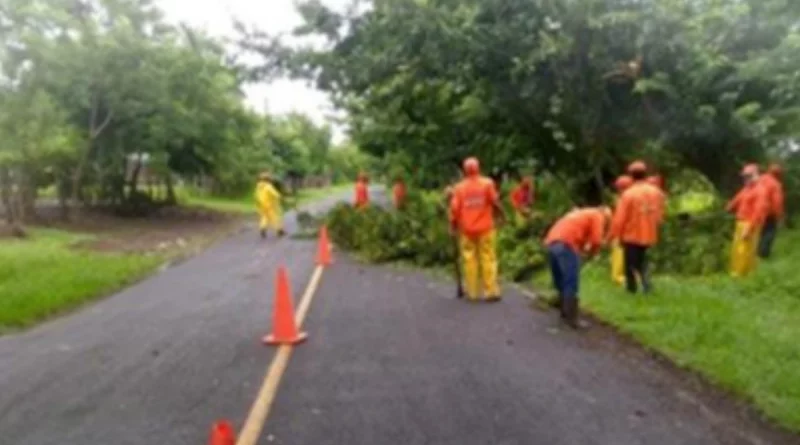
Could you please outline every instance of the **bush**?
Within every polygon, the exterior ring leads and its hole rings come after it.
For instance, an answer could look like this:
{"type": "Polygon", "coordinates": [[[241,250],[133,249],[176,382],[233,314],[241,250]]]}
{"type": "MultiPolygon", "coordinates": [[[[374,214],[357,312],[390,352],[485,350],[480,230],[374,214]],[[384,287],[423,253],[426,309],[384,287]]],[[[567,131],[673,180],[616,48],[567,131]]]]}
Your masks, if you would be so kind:
{"type": "MultiPolygon", "coordinates": [[[[449,267],[454,259],[455,249],[448,233],[446,212],[440,195],[429,193],[410,193],[406,207],[401,211],[390,211],[374,206],[358,211],[344,203],[336,208],[328,215],[328,224],[332,239],[343,248],[357,253],[370,262],[388,262],[401,261],[424,267],[449,267]]],[[[719,210],[699,215],[677,215],[669,217],[662,228],[661,243],[651,251],[651,266],[654,272],[687,275],[703,275],[722,271],[726,268],[728,247],[733,229],[732,217],[719,210]]],[[[517,226],[510,221],[498,231],[498,251],[501,275],[514,281],[526,281],[537,271],[547,267],[546,253],[542,244],[542,239],[559,214],[544,209],[537,211],[523,226],[517,226]]]]}

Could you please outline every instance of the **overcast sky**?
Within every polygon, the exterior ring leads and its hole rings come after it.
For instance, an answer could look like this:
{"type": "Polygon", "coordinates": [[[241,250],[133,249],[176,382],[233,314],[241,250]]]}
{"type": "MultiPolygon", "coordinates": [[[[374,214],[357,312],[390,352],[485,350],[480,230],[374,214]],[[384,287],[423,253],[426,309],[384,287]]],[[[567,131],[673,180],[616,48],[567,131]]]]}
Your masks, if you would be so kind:
{"type": "MultiPolygon", "coordinates": [[[[271,33],[289,31],[300,23],[300,16],[296,13],[292,0],[155,0],[166,14],[168,20],[174,23],[184,22],[194,27],[203,28],[212,35],[222,37],[235,37],[232,25],[233,18],[237,18],[249,25],[254,25],[271,33]]],[[[326,116],[332,114],[333,110],[325,95],[301,82],[282,80],[266,85],[252,85],[247,88],[247,102],[255,110],[264,111],[266,101],[270,113],[282,113],[297,111],[308,115],[318,123],[326,121],[326,116]]],[[[338,9],[343,8],[348,0],[323,0],[324,4],[338,9]]],[[[340,139],[342,134],[337,134],[335,139],[340,139]]]]}

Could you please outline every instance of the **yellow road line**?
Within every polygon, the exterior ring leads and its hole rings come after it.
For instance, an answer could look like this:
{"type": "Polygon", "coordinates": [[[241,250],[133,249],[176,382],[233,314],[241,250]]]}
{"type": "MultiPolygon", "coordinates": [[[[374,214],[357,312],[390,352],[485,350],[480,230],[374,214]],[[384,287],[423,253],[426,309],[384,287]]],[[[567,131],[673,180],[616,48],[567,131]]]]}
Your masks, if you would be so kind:
{"type": "MultiPolygon", "coordinates": [[[[238,438],[236,445],[256,445],[264,425],[268,417],[282,377],[286,369],[294,347],[290,345],[281,345],[274,357],[270,365],[258,394],[238,438]]],[[[317,266],[302,297],[296,313],[296,322],[299,328],[303,323],[320,282],[324,268],[321,266],[317,266]]]]}

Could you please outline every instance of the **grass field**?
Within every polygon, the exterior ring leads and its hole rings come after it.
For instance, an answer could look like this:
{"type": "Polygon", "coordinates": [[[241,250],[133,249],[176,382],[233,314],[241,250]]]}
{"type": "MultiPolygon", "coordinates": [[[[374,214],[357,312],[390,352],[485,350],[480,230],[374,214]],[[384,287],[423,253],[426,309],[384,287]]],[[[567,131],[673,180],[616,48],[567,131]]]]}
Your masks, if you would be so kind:
{"type": "MultiPolygon", "coordinates": [[[[180,200],[187,205],[203,207],[223,212],[249,214],[255,213],[256,209],[253,195],[249,194],[236,198],[229,198],[204,195],[184,189],[179,192],[180,200]]],[[[303,189],[299,191],[296,200],[290,197],[290,202],[296,205],[303,205],[326,197],[332,194],[339,193],[352,189],[353,184],[339,184],[328,187],[303,189]]]]}
{"type": "MultiPolygon", "coordinates": [[[[655,294],[646,297],[629,295],[622,289],[611,284],[607,265],[593,265],[585,268],[582,276],[581,291],[584,307],[622,331],[631,335],[645,345],[666,355],[680,366],[696,370],[718,385],[752,402],[769,417],[792,430],[800,432],[800,304],[800,275],[795,271],[800,259],[800,231],[784,231],[779,234],[774,259],[761,263],[756,274],[746,279],[736,280],[722,275],[692,278],[655,277],[655,294]]],[[[546,278],[540,276],[539,285],[544,284],[546,278]]]]}
{"type": "Polygon", "coordinates": [[[144,276],[164,261],[163,257],[156,255],[110,254],[74,249],[71,245],[88,237],[59,231],[33,230],[31,239],[21,240],[3,240],[0,244],[0,322],[0,331],[27,326],[54,314],[76,306],[98,296],[118,289],[122,286],[144,276]]]}

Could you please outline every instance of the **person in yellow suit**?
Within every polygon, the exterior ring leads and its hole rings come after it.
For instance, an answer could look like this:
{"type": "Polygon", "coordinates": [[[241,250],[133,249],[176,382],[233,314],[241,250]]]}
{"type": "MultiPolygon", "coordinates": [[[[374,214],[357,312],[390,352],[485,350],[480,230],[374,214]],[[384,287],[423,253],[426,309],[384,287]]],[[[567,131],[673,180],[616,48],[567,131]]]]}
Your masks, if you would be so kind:
{"type": "MultiPolygon", "coordinates": [[[[621,245],[618,240],[611,243],[611,272],[612,280],[619,285],[625,284],[625,273],[624,252],[621,245]]],[[[628,175],[622,175],[616,179],[614,184],[617,192],[617,196],[616,200],[618,200],[620,195],[633,184],[633,178],[628,175]]]]}
{"type": "Polygon", "coordinates": [[[754,164],[748,164],[742,170],[741,174],[744,184],[742,188],[732,200],[728,203],[727,210],[736,214],[736,227],[731,249],[730,274],[737,278],[746,276],[756,268],[756,255],[761,231],[765,220],[770,210],[767,192],[759,178],[759,167],[754,164]]]}
{"type": "Polygon", "coordinates": [[[279,237],[284,235],[283,224],[283,217],[281,205],[281,195],[273,184],[271,176],[267,173],[263,173],[259,176],[255,194],[256,200],[260,217],[259,226],[261,237],[266,238],[268,229],[272,229],[276,231],[279,237]]]}
{"type": "Polygon", "coordinates": [[[453,188],[450,206],[450,217],[451,231],[460,235],[460,249],[463,262],[467,297],[471,301],[478,301],[482,278],[485,301],[495,302],[501,299],[498,277],[498,265],[496,251],[495,217],[499,217],[501,221],[505,219],[495,184],[491,179],[481,175],[478,159],[468,157],[463,166],[465,177],[453,188]]]}

